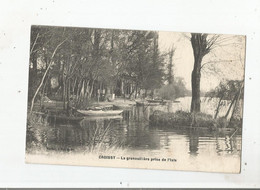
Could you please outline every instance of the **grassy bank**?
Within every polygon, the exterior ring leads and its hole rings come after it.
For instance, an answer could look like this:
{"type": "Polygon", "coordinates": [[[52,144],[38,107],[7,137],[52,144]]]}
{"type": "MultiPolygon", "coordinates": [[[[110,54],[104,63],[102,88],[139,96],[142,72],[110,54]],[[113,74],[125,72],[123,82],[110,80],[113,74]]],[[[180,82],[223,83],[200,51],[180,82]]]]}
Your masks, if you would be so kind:
{"type": "Polygon", "coordinates": [[[213,129],[224,128],[241,128],[242,126],[242,120],[237,119],[233,119],[229,122],[228,120],[223,117],[215,119],[210,115],[209,114],[201,113],[192,114],[189,112],[182,111],[178,111],[174,113],[169,113],[161,111],[156,111],[150,116],[149,121],[151,126],[166,127],[174,127],[172,128],[179,127],[188,127],[205,128],[215,130],[213,129]]]}

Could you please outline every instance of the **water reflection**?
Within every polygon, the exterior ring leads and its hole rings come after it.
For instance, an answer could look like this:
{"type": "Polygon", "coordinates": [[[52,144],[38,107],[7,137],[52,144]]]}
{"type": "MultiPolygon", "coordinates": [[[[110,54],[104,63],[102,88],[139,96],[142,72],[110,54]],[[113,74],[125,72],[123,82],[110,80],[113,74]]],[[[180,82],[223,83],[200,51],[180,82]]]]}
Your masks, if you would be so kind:
{"type": "Polygon", "coordinates": [[[196,131],[190,131],[188,136],[189,140],[189,153],[192,155],[196,155],[198,154],[199,140],[198,132],[196,131]]]}
{"type": "Polygon", "coordinates": [[[38,135],[42,145],[48,150],[54,151],[75,152],[83,153],[95,150],[101,150],[105,148],[117,147],[132,151],[139,150],[152,152],[155,155],[160,155],[166,152],[169,152],[182,155],[189,155],[193,157],[196,157],[200,155],[216,155],[220,156],[225,155],[240,155],[241,147],[241,135],[235,135],[231,137],[232,134],[226,133],[211,132],[207,130],[199,130],[162,128],[161,126],[157,126],[153,127],[149,126],[149,115],[153,113],[156,109],[163,109],[170,110],[173,106],[166,105],[164,106],[158,106],[138,107],[134,106],[129,110],[125,110],[121,116],[111,117],[99,117],[85,118],[79,125],[63,125],[57,124],[51,127],[44,127],[39,129],[38,135]]]}

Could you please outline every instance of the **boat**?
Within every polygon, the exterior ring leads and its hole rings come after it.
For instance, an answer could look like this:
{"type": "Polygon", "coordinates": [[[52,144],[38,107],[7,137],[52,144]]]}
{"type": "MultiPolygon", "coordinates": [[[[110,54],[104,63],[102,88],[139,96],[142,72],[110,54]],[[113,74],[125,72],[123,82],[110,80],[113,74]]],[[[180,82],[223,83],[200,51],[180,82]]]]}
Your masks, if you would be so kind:
{"type": "Polygon", "coordinates": [[[150,103],[163,103],[165,101],[162,99],[154,99],[156,100],[148,99],[150,100],[146,100],[150,103]]]}
{"type": "Polygon", "coordinates": [[[107,115],[105,116],[88,116],[84,118],[83,123],[84,121],[88,121],[103,120],[109,120],[111,119],[116,120],[123,119],[123,116],[121,115],[107,115]]]}
{"type": "Polygon", "coordinates": [[[102,105],[96,104],[97,105],[92,105],[94,106],[87,108],[90,110],[112,110],[113,109],[113,105],[111,104],[106,105],[102,105]]]}
{"type": "Polygon", "coordinates": [[[149,103],[148,101],[136,101],[136,106],[157,106],[161,104],[159,103],[155,102],[157,103],[151,103],[153,102],[149,103]]]}
{"type": "Polygon", "coordinates": [[[124,111],[122,110],[76,110],[80,113],[84,115],[91,116],[103,116],[118,115],[120,114],[124,111]]]}
{"type": "Polygon", "coordinates": [[[64,123],[78,123],[84,119],[84,117],[82,116],[66,116],[54,115],[46,114],[47,119],[49,122],[64,123]]]}
{"type": "Polygon", "coordinates": [[[148,99],[147,102],[151,104],[151,103],[154,104],[159,104],[163,105],[167,103],[165,100],[161,99],[153,99],[155,100],[152,99],[148,99]]]}

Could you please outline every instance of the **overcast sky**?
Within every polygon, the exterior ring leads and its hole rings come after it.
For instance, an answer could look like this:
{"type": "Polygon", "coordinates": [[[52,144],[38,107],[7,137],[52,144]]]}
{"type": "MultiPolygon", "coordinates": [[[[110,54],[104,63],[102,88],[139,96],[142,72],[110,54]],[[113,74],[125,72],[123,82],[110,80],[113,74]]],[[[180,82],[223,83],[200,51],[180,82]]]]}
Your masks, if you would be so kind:
{"type": "MultiPolygon", "coordinates": [[[[213,63],[205,65],[202,72],[201,83],[201,90],[207,91],[217,86],[221,80],[228,79],[242,79],[244,75],[244,57],[245,37],[241,36],[223,35],[222,37],[227,37],[231,40],[215,48],[213,52],[205,56],[203,60],[202,64],[210,61],[213,63]]],[[[193,67],[194,60],[193,53],[190,40],[186,37],[191,35],[188,33],[166,32],[159,32],[159,47],[161,51],[168,51],[171,47],[175,46],[175,53],[173,57],[174,67],[174,74],[179,77],[183,77],[186,83],[187,89],[191,89],[191,74],[193,67]]]]}

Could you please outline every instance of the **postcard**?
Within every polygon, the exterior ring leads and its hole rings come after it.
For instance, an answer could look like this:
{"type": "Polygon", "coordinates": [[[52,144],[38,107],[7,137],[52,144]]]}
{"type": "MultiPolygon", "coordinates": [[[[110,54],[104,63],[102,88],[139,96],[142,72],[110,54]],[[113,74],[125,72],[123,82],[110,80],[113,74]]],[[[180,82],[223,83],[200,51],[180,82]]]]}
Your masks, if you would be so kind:
{"type": "Polygon", "coordinates": [[[31,29],[29,69],[28,106],[26,133],[26,163],[52,164],[149,169],[195,171],[232,173],[240,173],[243,111],[245,52],[246,37],[241,35],[173,32],[112,29],[45,26],[33,25],[31,29]]]}

